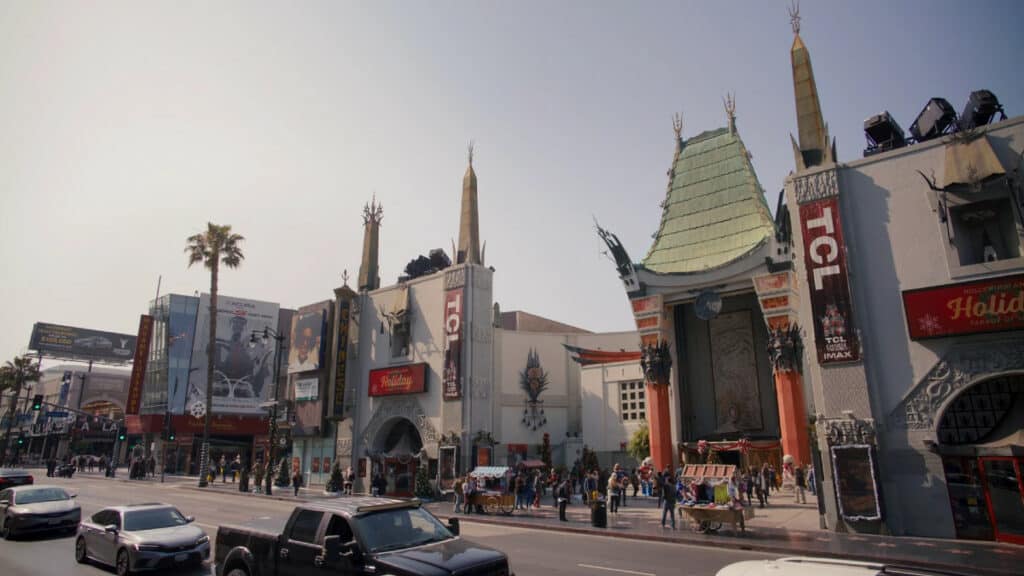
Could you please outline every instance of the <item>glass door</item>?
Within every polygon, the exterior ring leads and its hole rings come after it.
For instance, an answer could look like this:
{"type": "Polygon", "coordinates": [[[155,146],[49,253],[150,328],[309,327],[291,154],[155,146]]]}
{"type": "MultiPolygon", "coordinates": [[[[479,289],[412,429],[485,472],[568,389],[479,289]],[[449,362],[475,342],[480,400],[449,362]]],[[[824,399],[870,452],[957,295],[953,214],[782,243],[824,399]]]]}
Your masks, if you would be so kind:
{"type": "Polygon", "coordinates": [[[996,540],[1020,544],[1024,544],[1024,485],[1022,485],[1021,470],[1024,466],[1024,458],[1000,457],[986,457],[980,459],[986,498],[995,533],[996,540]]]}

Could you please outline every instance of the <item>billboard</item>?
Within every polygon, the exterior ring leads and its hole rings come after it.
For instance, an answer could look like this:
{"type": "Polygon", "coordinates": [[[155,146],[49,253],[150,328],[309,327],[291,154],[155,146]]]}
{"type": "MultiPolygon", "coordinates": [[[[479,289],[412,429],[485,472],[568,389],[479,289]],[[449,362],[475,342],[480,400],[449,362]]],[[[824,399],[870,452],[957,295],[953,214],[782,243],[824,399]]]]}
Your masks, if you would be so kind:
{"type": "Polygon", "coordinates": [[[141,402],[142,391],[150,347],[153,325],[153,316],[141,314],[136,347],[127,400],[125,414],[138,414],[141,402]]]}
{"type": "Polygon", "coordinates": [[[369,374],[369,396],[383,396],[419,393],[426,391],[427,364],[422,362],[417,364],[407,365],[371,370],[369,374]]]}
{"type": "Polygon", "coordinates": [[[841,222],[837,197],[833,197],[812,201],[799,206],[800,223],[803,234],[805,265],[810,292],[818,360],[821,365],[856,361],[860,360],[860,348],[854,320],[841,222]]]}
{"type": "Polygon", "coordinates": [[[46,323],[38,322],[34,325],[30,340],[29,349],[39,352],[45,356],[61,358],[90,360],[104,362],[126,363],[132,360],[136,345],[136,336],[46,323]]]}
{"type": "Polygon", "coordinates": [[[347,356],[350,307],[352,301],[346,298],[339,301],[337,310],[338,316],[337,350],[336,371],[334,386],[333,413],[333,418],[342,418],[344,414],[344,397],[346,381],[347,356]]]}
{"type": "Polygon", "coordinates": [[[205,370],[205,365],[191,366],[199,301],[198,297],[170,294],[169,301],[167,337],[168,360],[168,378],[167,382],[169,393],[168,410],[176,414],[183,414],[185,410],[187,392],[190,375],[200,370],[205,370]]]}
{"type": "Polygon", "coordinates": [[[299,308],[292,320],[287,372],[291,374],[319,369],[321,361],[321,345],[325,321],[330,302],[322,302],[299,308]]]}
{"type": "Polygon", "coordinates": [[[445,332],[446,340],[444,360],[443,387],[443,399],[448,400],[456,400],[461,398],[462,394],[461,380],[462,376],[462,336],[464,287],[459,287],[445,291],[445,332]]]}
{"type": "Polygon", "coordinates": [[[310,378],[304,378],[296,380],[294,384],[296,401],[314,401],[318,399],[319,383],[319,378],[315,376],[310,378]]]}
{"type": "Polygon", "coordinates": [[[902,295],[910,338],[913,340],[1019,329],[1024,328],[1024,275],[1014,275],[943,286],[904,291],[902,295]]]}
{"type": "MultiPolygon", "coordinates": [[[[260,407],[272,394],[276,342],[270,338],[266,344],[258,337],[254,345],[249,345],[252,333],[261,333],[266,328],[277,330],[279,306],[275,303],[264,302],[219,295],[218,300],[213,364],[214,370],[212,409],[213,413],[264,414],[266,410],[260,407]]],[[[201,413],[196,404],[205,406],[207,378],[210,303],[209,294],[202,294],[199,303],[191,365],[197,369],[189,379],[185,409],[193,414],[201,413]]]]}

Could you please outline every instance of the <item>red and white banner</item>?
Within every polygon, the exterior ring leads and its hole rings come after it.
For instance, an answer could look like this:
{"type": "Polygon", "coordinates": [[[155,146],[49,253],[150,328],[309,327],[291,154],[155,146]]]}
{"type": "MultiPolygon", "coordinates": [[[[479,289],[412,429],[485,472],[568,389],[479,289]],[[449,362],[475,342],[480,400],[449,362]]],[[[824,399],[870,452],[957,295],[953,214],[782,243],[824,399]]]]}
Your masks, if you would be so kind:
{"type": "Polygon", "coordinates": [[[426,385],[427,363],[407,365],[372,370],[369,373],[369,396],[383,396],[419,393],[426,391],[426,385]]]}
{"type": "Polygon", "coordinates": [[[827,364],[859,361],[860,351],[853,315],[852,302],[849,288],[845,250],[837,196],[800,205],[799,209],[804,248],[804,260],[811,299],[814,329],[819,364],[827,364]]]}
{"type": "Polygon", "coordinates": [[[144,382],[152,333],[153,317],[148,315],[141,315],[135,350],[133,358],[133,366],[130,381],[125,414],[139,414],[141,402],[141,394],[144,382]]]}
{"type": "Polygon", "coordinates": [[[463,332],[464,304],[464,287],[446,290],[445,297],[444,315],[445,319],[445,353],[443,383],[443,399],[448,400],[456,400],[462,398],[462,389],[461,382],[462,374],[461,365],[463,332]]]}
{"type": "Polygon", "coordinates": [[[913,340],[1019,329],[1024,328],[1024,275],[1015,275],[950,285],[905,291],[902,293],[909,335],[913,340]]]}

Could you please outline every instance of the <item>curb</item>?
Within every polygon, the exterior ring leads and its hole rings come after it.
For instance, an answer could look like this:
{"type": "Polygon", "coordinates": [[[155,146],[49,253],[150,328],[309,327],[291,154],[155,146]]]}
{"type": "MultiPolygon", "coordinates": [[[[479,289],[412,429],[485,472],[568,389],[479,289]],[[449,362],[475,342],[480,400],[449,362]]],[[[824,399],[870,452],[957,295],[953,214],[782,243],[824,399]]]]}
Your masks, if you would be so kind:
{"type": "MultiPolygon", "coordinates": [[[[439,519],[458,518],[461,522],[515,527],[519,528],[609,537],[631,540],[652,541],[697,546],[716,546],[726,543],[739,550],[763,552],[793,555],[815,555],[798,546],[760,541],[749,541],[738,535],[729,539],[713,536],[701,538],[673,537],[665,535],[621,532],[609,532],[599,529],[562,524],[557,525],[538,523],[510,521],[463,515],[435,514],[439,519]]],[[[962,574],[963,564],[950,564],[918,560],[897,560],[864,554],[828,551],[823,553],[830,557],[849,560],[871,561],[888,565],[911,566],[962,574]]],[[[1018,572],[987,569],[973,566],[974,574],[997,576],[1017,576],[1018,572]]],[[[799,534],[810,534],[801,530],[799,534]]]]}

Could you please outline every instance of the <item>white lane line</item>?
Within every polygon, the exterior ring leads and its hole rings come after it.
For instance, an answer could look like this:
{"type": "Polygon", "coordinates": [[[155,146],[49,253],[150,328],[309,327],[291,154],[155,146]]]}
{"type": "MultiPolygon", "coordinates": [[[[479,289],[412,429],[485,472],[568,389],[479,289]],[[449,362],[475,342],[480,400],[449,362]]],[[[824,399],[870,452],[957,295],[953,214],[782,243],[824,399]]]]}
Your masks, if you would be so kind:
{"type": "Polygon", "coordinates": [[[218,528],[218,526],[203,523],[199,522],[195,522],[193,523],[197,525],[214,531],[215,533],[218,528]]]}
{"type": "Polygon", "coordinates": [[[586,564],[577,564],[578,567],[602,570],[620,573],[631,574],[641,576],[656,576],[656,574],[647,572],[636,571],[624,569],[613,568],[594,565],[586,564]]]}

